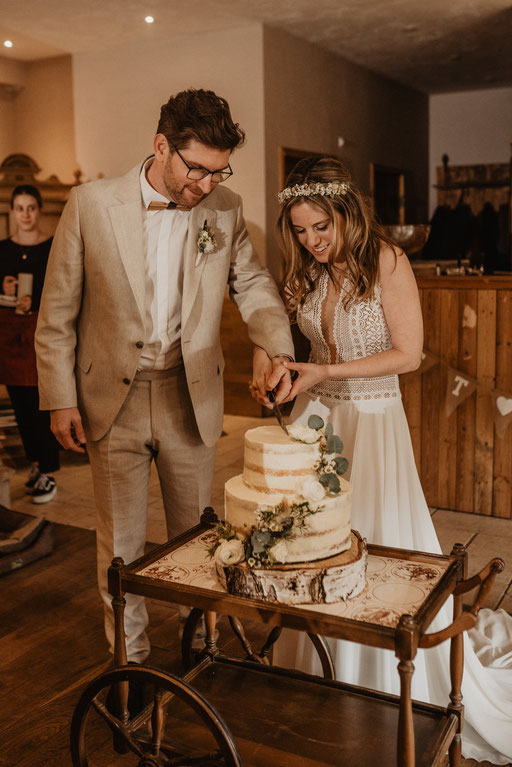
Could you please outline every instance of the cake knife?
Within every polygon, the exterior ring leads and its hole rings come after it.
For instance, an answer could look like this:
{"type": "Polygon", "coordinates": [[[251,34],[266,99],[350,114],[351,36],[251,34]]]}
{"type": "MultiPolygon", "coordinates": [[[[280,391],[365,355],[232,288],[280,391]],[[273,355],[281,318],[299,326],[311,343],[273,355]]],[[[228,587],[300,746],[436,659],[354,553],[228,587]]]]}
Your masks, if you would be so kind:
{"type": "Polygon", "coordinates": [[[279,425],[283,430],[288,437],[289,435],[288,429],[284,423],[282,414],[278,405],[275,398],[275,394],[273,390],[267,391],[267,395],[269,399],[273,406],[273,411],[279,425]]]}

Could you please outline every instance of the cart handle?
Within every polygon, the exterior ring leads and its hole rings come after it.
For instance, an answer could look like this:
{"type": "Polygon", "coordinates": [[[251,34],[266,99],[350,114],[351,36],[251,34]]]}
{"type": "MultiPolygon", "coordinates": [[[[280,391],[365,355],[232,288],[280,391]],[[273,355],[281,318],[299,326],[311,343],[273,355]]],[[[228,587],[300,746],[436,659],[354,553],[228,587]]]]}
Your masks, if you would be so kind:
{"type": "Polygon", "coordinates": [[[505,564],[501,558],[494,558],[478,573],[471,578],[459,582],[453,592],[454,596],[460,595],[480,586],[475,600],[472,606],[457,617],[451,624],[440,631],[423,635],[418,643],[420,648],[430,648],[471,628],[476,624],[478,612],[487,597],[494,582],[496,575],[504,570],[505,564]]]}

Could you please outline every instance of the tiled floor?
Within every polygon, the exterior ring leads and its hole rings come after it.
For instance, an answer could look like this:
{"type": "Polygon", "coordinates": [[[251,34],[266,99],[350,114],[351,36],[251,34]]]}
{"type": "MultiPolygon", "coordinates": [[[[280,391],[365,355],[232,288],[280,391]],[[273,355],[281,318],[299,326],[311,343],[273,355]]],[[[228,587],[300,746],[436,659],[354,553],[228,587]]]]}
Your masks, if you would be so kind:
{"type": "MultiPolygon", "coordinates": [[[[91,529],[95,528],[95,513],[89,466],[86,458],[68,453],[62,454],[62,468],[56,476],[58,484],[58,492],[54,500],[42,506],[34,505],[24,491],[24,483],[27,477],[27,470],[15,428],[3,430],[3,439],[0,443],[0,455],[4,454],[4,460],[17,468],[10,482],[11,507],[16,510],[43,515],[50,521],[91,529]]],[[[494,608],[501,607],[512,613],[512,520],[502,519],[433,508],[433,520],[444,552],[448,553],[456,541],[465,544],[468,548],[470,573],[478,571],[491,557],[500,556],[506,561],[505,570],[497,576],[494,586],[485,605],[494,608]]],[[[247,429],[262,423],[262,419],[227,415],[224,422],[224,434],[217,446],[214,482],[212,496],[212,506],[220,512],[223,507],[223,491],[225,480],[241,471],[243,458],[243,435],[247,429]]],[[[153,469],[150,485],[149,498],[148,540],[157,543],[164,542],[166,537],[163,510],[157,475],[153,469]]]]}

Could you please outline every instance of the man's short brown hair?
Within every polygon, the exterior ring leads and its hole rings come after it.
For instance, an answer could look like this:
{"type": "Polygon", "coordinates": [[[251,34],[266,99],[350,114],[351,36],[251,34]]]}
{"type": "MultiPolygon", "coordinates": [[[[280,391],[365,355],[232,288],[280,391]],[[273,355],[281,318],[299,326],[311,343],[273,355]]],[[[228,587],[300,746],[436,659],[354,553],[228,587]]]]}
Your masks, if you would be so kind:
{"type": "Polygon", "coordinates": [[[171,97],[167,103],[162,106],[157,131],[165,136],[171,148],[181,149],[187,145],[191,140],[195,140],[207,146],[223,150],[233,150],[243,144],[245,139],[245,133],[232,119],[228,102],[224,98],[217,96],[214,92],[201,89],[188,89],[171,97]]]}

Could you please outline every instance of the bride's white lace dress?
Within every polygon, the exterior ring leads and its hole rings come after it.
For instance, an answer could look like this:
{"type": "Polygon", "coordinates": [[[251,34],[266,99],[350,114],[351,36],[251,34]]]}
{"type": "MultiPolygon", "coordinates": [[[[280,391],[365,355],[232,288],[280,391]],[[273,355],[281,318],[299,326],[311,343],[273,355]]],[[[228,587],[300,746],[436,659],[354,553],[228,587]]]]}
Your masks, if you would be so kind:
{"type": "MultiPolygon", "coordinates": [[[[353,485],[352,527],[373,543],[437,553],[441,550],[417,474],[409,432],[396,374],[383,377],[324,381],[298,397],[292,413],[292,420],[306,423],[310,414],[315,413],[332,422],[344,445],[343,454],[350,460],[349,477],[353,485]]],[[[481,610],[478,625],[465,637],[465,660],[463,686],[465,721],[463,736],[463,756],[488,761],[502,765],[512,761],[512,617],[503,611],[481,610]]],[[[297,317],[300,329],[311,342],[310,361],[321,364],[358,359],[390,348],[391,340],[380,301],[380,285],[376,287],[374,298],[354,304],[347,311],[324,271],[313,294],[309,294],[297,317]]],[[[350,683],[399,694],[397,659],[391,651],[375,649],[344,641],[330,640],[339,679],[350,683]]],[[[449,641],[435,648],[420,651],[414,661],[412,697],[445,706],[449,699],[449,641]]],[[[303,633],[284,631],[274,651],[274,663],[321,675],[321,669],[311,644],[303,633]]],[[[451,611],[447,605],[431,626],[436,631],[451,622],[451,611]]]]}

